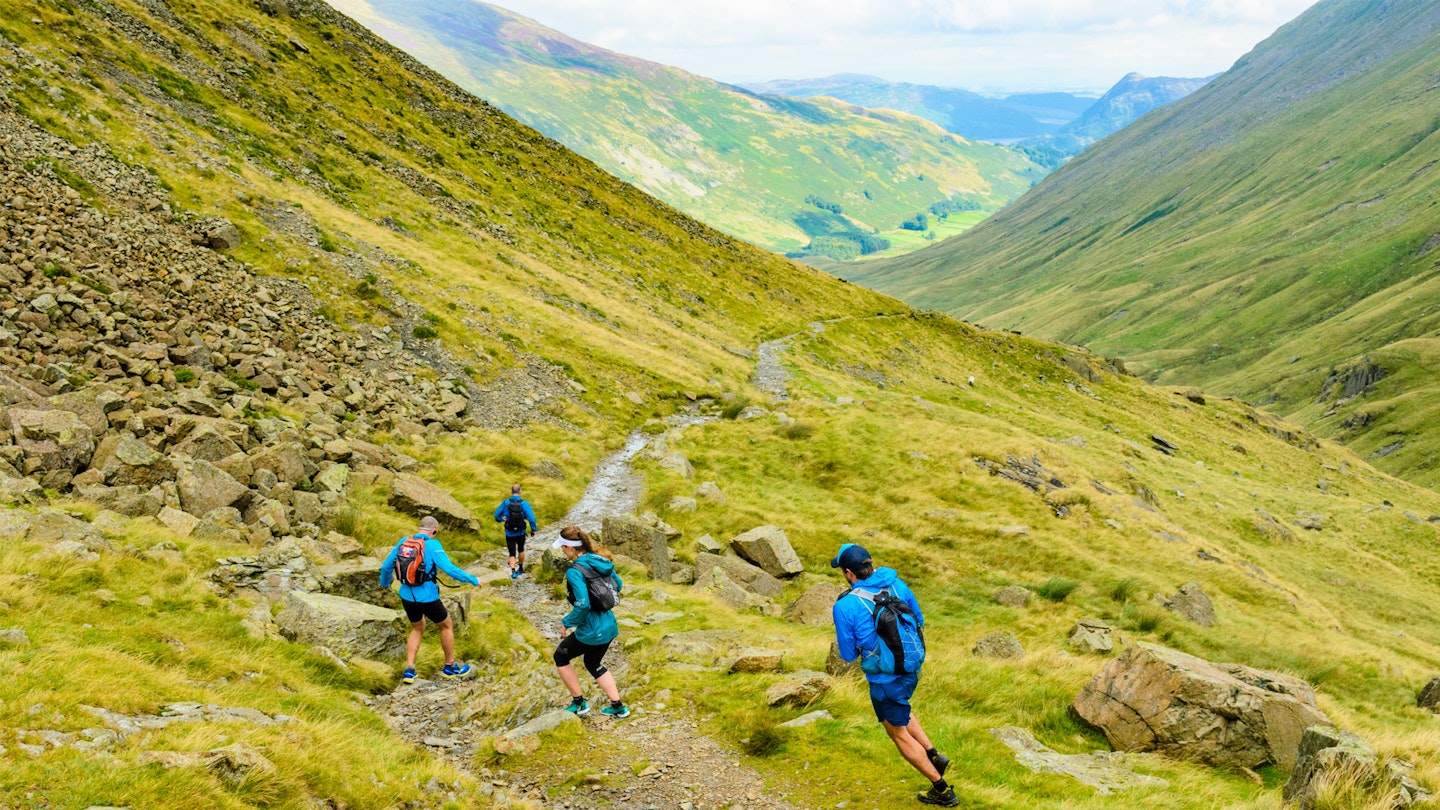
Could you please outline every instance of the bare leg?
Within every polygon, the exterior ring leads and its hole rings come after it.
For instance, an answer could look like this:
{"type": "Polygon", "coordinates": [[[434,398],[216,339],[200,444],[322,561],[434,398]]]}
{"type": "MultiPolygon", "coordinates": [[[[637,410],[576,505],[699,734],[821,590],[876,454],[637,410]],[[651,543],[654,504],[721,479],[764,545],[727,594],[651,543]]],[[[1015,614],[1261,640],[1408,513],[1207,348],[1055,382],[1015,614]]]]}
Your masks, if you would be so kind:
{"type": "Polygon", "coordinates": [[[620,699],[619,691],[612,673],[607,671],[595,680],[602,690],[612,702],[620,699]]]}
{"type": "Polygon", "coordinates": [[[581,697],[583,693],[581,689],[578,677],[573,665],[568,664],[564,666],[557,667],[557,671],[563,683],[570,693],[572,697],[581,697]]]}
{"type": "Polygon", "coordinates": [[[519,566],[523,569],[525,562],[525,552],[521,551],[518,555],[519,566]]]}
{"type": "Polygon", "coordinates": [[[453,621],[448,615],[445,620],[439,624],[441,644],[445,659],[446,666],[455,663],[454,648],[454,642],[453,621]]]}
{"type": "Polygon", "coordinates": [[[508,557],[508,565],[511,571],[515,570],[516,566],[516,556],[512,555],[508,557]]]}
{"type": "Polygon", "coordinates": [[[912,711],[910,722],[907,728],[911,737],[927,751],[931,748],[934,747],[921,726],[917,716],[912,711]]]}
{"type": "Polygon", "coordinates": [[[933,783],[941,778],[937,770],[930,762],[926,753],[926,747],[922,747],[909,732],[909,727],[896,727],[885,721],[883,726],[901,754],[915,769],[933,783]]]}
{"type": "Polygon", "coordinates": [[[410,632],[407,639],[406,652],[407,650],[407,668],[414,668],[417,654],[422,638],[425,625],[423,618],[420,622],[412,623],[410,632]]]}

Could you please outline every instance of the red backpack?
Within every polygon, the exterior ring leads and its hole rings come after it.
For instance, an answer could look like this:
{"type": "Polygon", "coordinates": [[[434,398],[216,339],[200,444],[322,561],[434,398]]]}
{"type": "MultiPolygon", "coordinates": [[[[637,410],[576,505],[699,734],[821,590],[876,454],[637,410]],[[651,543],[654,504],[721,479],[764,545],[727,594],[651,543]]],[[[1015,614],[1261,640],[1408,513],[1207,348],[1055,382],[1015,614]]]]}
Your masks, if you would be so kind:
{"type": "Polygon", "coordinates": [[[394,565],[395,576],[401,583],[411,586],[419,586],[436,579],[437,572],[434,567],[426,566],[425,549],[426,538],[419,535],[412,535],[403,540],[397,553],[394,565]]]}

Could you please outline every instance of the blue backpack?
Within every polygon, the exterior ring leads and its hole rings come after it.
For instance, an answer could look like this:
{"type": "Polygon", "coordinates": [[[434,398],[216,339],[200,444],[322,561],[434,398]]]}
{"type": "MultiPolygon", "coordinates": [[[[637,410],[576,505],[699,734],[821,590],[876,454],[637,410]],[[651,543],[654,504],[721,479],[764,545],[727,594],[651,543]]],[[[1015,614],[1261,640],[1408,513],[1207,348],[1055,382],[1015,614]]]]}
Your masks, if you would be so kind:
{"type": "Polygon", "coordinates": [[[922,628],[916,613],[905,601],[895,598],[887,588],[874,593],[856,589],[849,591],[866,604],[874,622],[877,638],[876,648],[869,650],[861,650],[861,669],[868,674],[907,674],[918,673],[925,659],[926,651],[922,628]]]}

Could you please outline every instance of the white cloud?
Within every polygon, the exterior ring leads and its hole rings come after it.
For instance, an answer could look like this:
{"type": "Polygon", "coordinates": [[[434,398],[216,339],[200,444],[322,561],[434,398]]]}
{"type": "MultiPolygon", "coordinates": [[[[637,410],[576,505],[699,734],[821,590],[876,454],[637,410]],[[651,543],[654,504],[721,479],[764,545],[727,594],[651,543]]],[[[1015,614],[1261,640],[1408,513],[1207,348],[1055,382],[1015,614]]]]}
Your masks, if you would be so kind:
{"type": "Polygon", "coordinates": [[[840,72],[874,73],[888,78],[982,89],[1104,88],[1132,69],[1148,75],[1197,76],[1220,72],[1264,38],[1312,4],[1314,0],[926,0],[514,0],[501,0],[501,5],[582,40],[726,81],[811,77],[840,72]]]}

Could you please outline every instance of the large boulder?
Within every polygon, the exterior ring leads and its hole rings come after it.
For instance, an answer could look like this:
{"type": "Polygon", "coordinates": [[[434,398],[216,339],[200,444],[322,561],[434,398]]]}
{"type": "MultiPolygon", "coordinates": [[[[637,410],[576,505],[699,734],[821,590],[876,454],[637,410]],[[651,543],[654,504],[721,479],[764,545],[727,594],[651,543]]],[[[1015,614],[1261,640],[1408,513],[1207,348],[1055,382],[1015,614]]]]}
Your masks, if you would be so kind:
{"type": "Polygon", "coordinates": [[[325,646],[343,658],[355,656],[377,659],[386,659],[402,656],[409,625],[400,611],[328,594],[292,591],[287,595],[284,609],[276,616],[276,623],[286,638],[303,644],[325,646]]]}
{"type": "Polygon", "coordinates": [[[737,554],[760,568],[770,575],[779,578],[793,577],[803,572],[803,566],[783,530],[776,526],[769,525],[758,527],[731,539],[730,546],[737,554]]]}
{"type": "Polygon", "coordinates": [[[274,473],[280,481],[294,485],[307,480],[316,470],[315,464],[309,457],[304,447],[297,442],[283,442],[273,446],[262,448],[250,454],[251,462],[255,470],[266,469],[274,473]]]}
{"type": "Polygon", "coordinates": [[[696,583],[707,579],[712,569],[720,568],[729,579],[751,593],[766,597],[776,597],[782,593],[784,586],[782,582],[759,568],[732,554],[724,555],[703,554],[696,557],[696,583]]]}
{"type": "Polygon", "coordinates": [[[788,620],[799,624],[815,626],[833,626],[833,607],[838,598],[849,590],[845,587],[837,584],[822,584],[813,586],[787,607],[783,616],[788,620]]]}
{"type": "Polygon", "coordinates": [[[172,452],[211,462],[217,462],[243,452],[239,443],[219,427],[209,422],[196,423],[183,439],[171,448],[172,452]]]}
{"type": "Polygon", "coordinates": [[[78,472],[86,467],[94,456],[95,444],[91,430],[74,412],[55,410],[33,410],[13,407],[7,413],[14,442],[25,455],[25,473],[60,471],[78,472]]]}
{"type": "Polygon", "coordinates": [[[705,574],[697,577],[695,587],[712,592],[737,611],[753,611],[766,615],[778,614],[778,608],[773,601],[766,597],[746,589],[732,579],[723,568],[710,567],[705,574]]]}
{"type": "Polygon", "coordinates": [[[803,707],[809,705],[829,691],[831,684],[830,679],[826,674],[805,670],[794,672],[789,679],[771,686],[766,693],[766,699],[769,706],[790,705],[803,707]]]}
{"type": "Polygon", "coordinates": [[[102,532],[90,524],[59,512],[44,511],[35,515],[30,519],[25,536],[27,540],[54,548],[63,546],[68,549],[81,549],[91,552],[111,551],[112,546],[104,537],[102,532]]]}
{"type": "Polygon", "coordinates": [[[1382,765],[1376,753],[1366,741],[1353,733],[1326,726],[1314,726],[1304,731],[1294,769],[1284,789],[1284,800],[1298,804],[1299,810],[1312,810],[1318,806],[1328,784],[1331,789],[1341,786],[1352,794],[1341,799],[1363,803],[1372,808],[1383,800],[1384,806],[1397,809],[1428,802],[1430,795],[1414,781],[1409,763],[1391,760],[1382,765]]]}
{"type": "Polygon", "coordinates": [[[1115,749],[1129,752],[1150,751],[1220,767],[1255,768],[1269,763],[1287,771],[1294,766],[1303,731],[1311,725],[1329,725],[1329,720],[1316,706],[1314,690],[1308,683],[1292,677],[1233,664],[1217,664],[1158,645],[1139,642],[1101,670],[1073,701],[1072,708],[1082,719],[1103,731],[1115,749]]]}
{"type": "Polygon", "coordinates": [[[1211,627],[1215,621],[1215,614],[1213,604],[1201,585],[1195,582],[1189,582],[1179,588],[1164,604],[1165,608],[1202,627],[1211,627]]]}
{"type": "Polygon", "coordinates": [[[314,568],[314,573],[320,584],[320,589],[325,593],[387,607],[396,605],[398,598],[390,589],[381,587],[379,583],[379,572],[381,561],[372,557],[362,557],[355,559],[321,565],[314,568]]]}
{"type": "Polygon", "coordinates": [[[668,545],[664,532],[631,517],[607,516],[602,521],[602,535],[605,545],[612,550],[641,562],[654,579],[664,582],[670,581],[671,568],[668,545]]]}
{"type": "Polygon", "coordinates": [[[972,653],[978,657],[1001,659],[1012,659],[1024,657],[1025,653],[1023,648],[1017,638],[1010,631],[997,631],[986,635],[978,640],[972,649],[972,653]]]}
{"type": "Polygon", "coordinates": [[[217,508],[232,507],[243,509],[248,503],[250,492],[248,488],[208,461],[196,459],[181,459],[175,482],[181,506],[187,512],[200,518],[217,508]]]}
{"type": "Polygon", "coordinates": [[[745,673],[775,672],[780,670],[784,651],[759,648],[745,648],[738,651],[735,657],[726,669],[730,674],[745,673]]]}
{"type": "Polygon", "coordinates": [[[479,525],[471,511],[442,489],[418,477],[403,473],[392,480],[388,501],[390,506],[402,512],[416,517],[433,516],[444,526],[478,532],[479,525]]]}
{"type": "Polygon", "coordinates": [[[1003,587],[996,591],[991,599],[998,604],[1010,607],[1028,607],[1035,594],[1027,588],[1012,585],[1003,587]]]}
{"type": "Polygon", "coordinates": [[[105,481],[116,486],[133,485],[147,489],[174,478],[177,470],[170,460],[141,440],[127,434],[107,437],[99,443],[90,466],[102,473],[105,481]]]}
{"type": "Polygon", "coordinates": [[[1417,706],[1440,714],[1440,675],[1432,679],[1422,688],[1417,697],[1417,706]]]}
{"type": "MultiPolygon", "coordinates": [[[[291,591],[315,591],[321,587],[321,577],[295,538],[285,537],[267,546],[254,556],[222,558],[217,560],[217,567],[208,576],[222,594],[229,595],[238,590],[252,590],[273,601],[286,601],[291,591]]],[[[375,575],[378,588],[378,569],[375,575]]]]}

